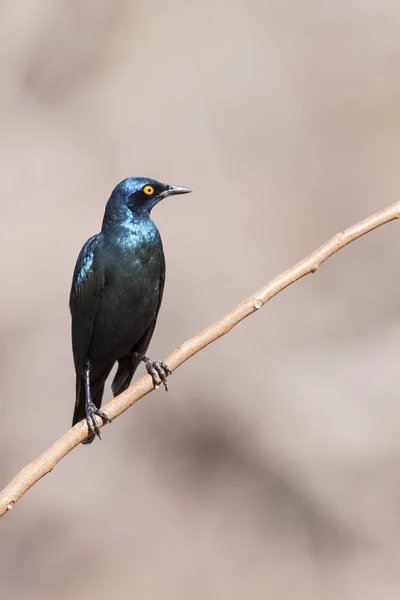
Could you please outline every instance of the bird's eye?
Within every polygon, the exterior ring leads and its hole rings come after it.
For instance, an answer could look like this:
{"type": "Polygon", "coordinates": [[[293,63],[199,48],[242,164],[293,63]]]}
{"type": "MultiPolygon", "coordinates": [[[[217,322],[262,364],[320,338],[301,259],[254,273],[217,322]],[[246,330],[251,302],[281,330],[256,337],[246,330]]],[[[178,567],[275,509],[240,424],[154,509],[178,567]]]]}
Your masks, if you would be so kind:
{"type": "Polygon", "coordinates": [[[143,188],[143,192],[147,195],[149,196],[153,194],[154,193],[154,189],[153,186],[149,185],[147,185],[143,188]]]}

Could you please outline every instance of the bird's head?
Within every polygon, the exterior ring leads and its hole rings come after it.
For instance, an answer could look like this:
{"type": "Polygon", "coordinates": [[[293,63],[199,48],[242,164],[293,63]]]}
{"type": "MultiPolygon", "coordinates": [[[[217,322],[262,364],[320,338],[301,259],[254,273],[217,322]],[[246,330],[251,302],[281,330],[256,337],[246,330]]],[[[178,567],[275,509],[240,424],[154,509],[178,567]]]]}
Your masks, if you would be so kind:
{"type": "Polygon", "coordinates": [[[127,178],[118,184],[113,191],[111,197],[122,202],[134,213],[141,214],[145,213],[149,214],[152,208],[161,200],[169,196],[188,193],[192,191],[189,188],[165,184],[153,179],[147,178],[127,178]]]}

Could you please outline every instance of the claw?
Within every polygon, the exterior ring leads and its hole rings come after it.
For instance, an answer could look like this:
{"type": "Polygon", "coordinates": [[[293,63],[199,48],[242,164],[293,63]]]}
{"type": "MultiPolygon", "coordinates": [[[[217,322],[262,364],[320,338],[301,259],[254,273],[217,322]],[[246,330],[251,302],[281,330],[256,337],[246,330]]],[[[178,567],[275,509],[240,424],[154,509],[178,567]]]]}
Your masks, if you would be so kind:
{"type": "Polygon", "coordinates": [[[99,416],[104,422],[110,423],[113,421],[104,412],[99,409],[91,402],[87,407],[86,414],[86,418],[89,434],[95,434],[100,440],[101,438],[100,429],[97,421],[95,416],[99,416]]]}
{"type": "Polygon", "coordinates": [[[95,408],[95,414],[100,417],[102,418],[102,420],[108,423],[111,423],[112,421],[112,420],[106,413],[99,409],[95,408]]]}
{"type": "Polygon", "coordinates": [[[159,376],[160,380],[164,385],[166,391],[168,391],[167,379],[167,375],[171,373],[170,369],[169,368],[166,364],[161,361],[157,362],[156,360],[154,363],[154,368],[159,376]]]}
{"type": "Polygon", "coordinates": [[[171,370],[167,364],[165,362],[161,361],[161,364],[163,368],[167,375],[172,375],[172,371],[171,370]]]}
{"type": "Polygon", "coordinates": [[[134,355],[144,362],[148,373],[152,377],[153,385],[156,390],[162,383],[164,386],[166,391],[168,391],[167,376],[172,374],[171,370],[165,362],[161,361],[153,360],[139,353],[134,353],[134,355]]]}
{"type": "Polygon", "coordinates": [[[152,378],[153,383],[155,390],[160,384],[158,380],[158,372],[154,363],[150,362],[146,362],[146,368],[148,373],[152,378]]]}

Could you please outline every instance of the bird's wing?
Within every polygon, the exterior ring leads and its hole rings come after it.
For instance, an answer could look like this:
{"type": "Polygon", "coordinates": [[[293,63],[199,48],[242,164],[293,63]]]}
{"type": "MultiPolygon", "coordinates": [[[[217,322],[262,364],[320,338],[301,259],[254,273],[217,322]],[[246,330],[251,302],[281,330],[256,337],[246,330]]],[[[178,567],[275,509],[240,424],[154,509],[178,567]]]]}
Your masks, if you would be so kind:
{"type": "MultiPolygon", "coordinates": [[[[112,387],[113,395],[116,396],[124,391],[129,385],[140,361],[141,360],[129,354],[119,359],[119,366],[112,383],[112,387]]],[[[137,352],[141,354],[145,354],[150,343],[155,328],[162,299],[165,281],[165,263],[163,260],[159,282],[159,292],[156,311],[153,319],[150,325],[142,337],[132,350],[133,353],[137,352]]]]}
{"type": "Polygon", "coordinates": [[[95,235],[88,240],[83,247],[79,255],[75,268],[70,296],[70,308],[72,319],[72,342],[75,366],[77,373],[83,371],[90,345],[94,324],[99,308],[100,300],[104,285],[104,271],[99,265],[96,259],[96,251],[99,240],[99,236],[95,235]]]}
{"type": "Polygon", "coordinates": [[[162,259],[161,272],[159,282],[159,293],[157,307],[154,319],[155,322],[157,319],[161,304],[162,300],[165,281],[166,270],[165,261],[164,255],[162,253],[162,259]]]}
{"type": "Polygon", "coordinates": [[[151,340],[156,325],[157,319],[161,304],[162,300],[165,281],[165,262],[163,261],[159,282],[159,292],[156,311],[152,322],[144,335],[133,350],[134,352],[138,352],[143,354],[146,352],[151,340]]]}
{"type": "Polygon", "coordinates": [[[139,352],[143,355],[147,349],[154,332],[157,321],[158,314],[160,310],[161,303],[164,290],[165,278],[165,262],[164,255],[162,255],[162,261],[160,277],[158,287],[158,296],[156,312],[155,311],[154,318],[149,327],[144,335],[133,350],[133,352],[139,352]]]}

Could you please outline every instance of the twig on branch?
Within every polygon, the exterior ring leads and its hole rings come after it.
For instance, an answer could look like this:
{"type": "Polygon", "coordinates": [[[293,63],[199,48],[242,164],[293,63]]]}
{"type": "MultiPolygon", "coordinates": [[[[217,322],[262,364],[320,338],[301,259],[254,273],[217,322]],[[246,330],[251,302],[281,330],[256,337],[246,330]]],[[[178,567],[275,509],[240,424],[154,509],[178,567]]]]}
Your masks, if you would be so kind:
{"type": "MultiPolygon", "coordinates": [[[[270,281],[267,285],[249,297],[220,319],[184,343],[168,356],[165,361],[173,371],[195,354],[230,331],[238,323],[259,309],[274,296],[307,274],[315,272],[323,262],[348,244],[382,225],[400,217],[400,200],[342,232],[337,234],[308,256],[270,281]]],[[[24,467],[0,494],[0,517],[10,510],[19,499],[24,494],[42,477],[52,471],[59,461],[88,436],[87,422],[81,421],[67,432],[33,462],[24,467]]],[[[125,391],[105,405],[104,410],[110,418],[115,419],[142,397],[153,390],[152,378],[147,374],[125,391]]],[[[103,426],[100,418],[98,418],[99,426],[103,426]]]]}

